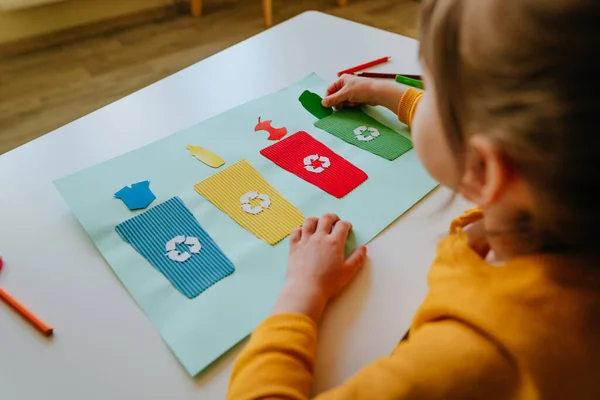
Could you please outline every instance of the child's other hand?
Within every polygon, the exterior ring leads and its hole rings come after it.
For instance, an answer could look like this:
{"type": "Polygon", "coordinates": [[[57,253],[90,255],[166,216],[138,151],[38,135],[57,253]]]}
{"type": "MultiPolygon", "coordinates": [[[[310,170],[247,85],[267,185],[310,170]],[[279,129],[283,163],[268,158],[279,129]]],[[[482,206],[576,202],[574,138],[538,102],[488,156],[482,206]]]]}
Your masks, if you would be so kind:
{"type": "Polygon", "coordinates": [[[291,236],[291,241],[287,277],[286,281],[290,284],[308,284],[312,289],[327,299],[335,297],[347,284],[364,264],[366,253],[366,246],[358,247],[346,260],[344,256],[345,243],[353,225],[346,221],[342,221],[336,214],[326,214],[319,218],[309,218],[305,220],[302,228],[294,231],[291,236]]]}
{"type": "Polygon", "coordinates": [[[325,107],[333,107],[337,108],[348,107],[353,107],[364,103],[375,106],[373,88],[374,80],[369,78],[359,77],[352,75],[345,74],[328,87],[325,98],[323,99],[322,104],[325,107]]]}
{"type": "Polygon", "coordinates": [[[333,107],[337,108],[352,107],[362,104],[367,104],[371,106],[384,106],[396,114],[401,99],[407,87],[392,81],[360,77],[352,75],[345,74],[332,84],[326,91],[326,96],[321,103],[325,107],[333,107]]]}
{"type": "Polygon", "coordinates": [[[319,218],[307,218],[301,229],[292,232],[286,283],[275,307],[274,314],[289,313],[295,313],[307,315],[318,323],[327,302],[342,291],[364,264],[366,257],[366,247],[362,246],[354,250],[347,260],[344,255],[345,242],[352,227],[350,223],[343,221],[337,216],[333,214],[327,214],[319,218]]]}

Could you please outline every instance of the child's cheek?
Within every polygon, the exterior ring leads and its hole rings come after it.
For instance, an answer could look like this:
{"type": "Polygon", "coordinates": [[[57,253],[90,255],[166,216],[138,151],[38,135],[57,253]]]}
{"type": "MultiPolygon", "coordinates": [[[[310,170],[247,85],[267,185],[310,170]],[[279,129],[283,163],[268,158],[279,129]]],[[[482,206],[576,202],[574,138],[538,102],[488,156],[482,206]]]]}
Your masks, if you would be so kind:
{"type": "Polygon", "coordinates": [[[415,114],[413,118],[411,135],[412,137],[414,148],[422,163],[430,175],[438,180],[435,159],[435,145],[432,139],[433,122],[431,117],[431,110],[429,96],[424,95],[419,103],[415,114]]]}
{"type": "Polygon", "coordinates": [[[427,92],[422,98],[417,108],[413,121],[411,134],[415,150],[426,170],[433,178],[443,185],[451,187],[455,185],[456,179],[456,166],[445,137],[443,131],[435,102],[433,98],[427,92]]]}

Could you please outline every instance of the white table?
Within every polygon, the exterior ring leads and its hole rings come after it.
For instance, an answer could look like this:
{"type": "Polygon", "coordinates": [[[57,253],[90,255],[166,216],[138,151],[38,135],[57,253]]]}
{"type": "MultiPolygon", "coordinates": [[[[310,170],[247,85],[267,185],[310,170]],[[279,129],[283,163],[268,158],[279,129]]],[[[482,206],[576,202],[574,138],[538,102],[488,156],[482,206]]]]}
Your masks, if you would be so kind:
{"type": "MultiPolygon", "coordinates": [[[[0,275],[0,284],[55,328],[56,335],[47,341],[5,305],[0,303],[0,399],[77,399],[224,399],[233,360],[240,350],[234,349],[198,378],[192,380],[180,366],[149,321],[106,264],[53,186],[51,181],[150,143],[243,103],[282,88],[313,72],[333,81],[338,70],[390,54],[393,61],[379,69],[410,73],[418,72],[417,42],[400,36],[311,11],[241,43],[0,157],[0,249],[7,263],[0,275]]],[[[409,327],[411,319],[426,292],[426,274],[438,240],[445,232],[450,220],[467,206],[457,202],[448,209],[441,209],[449,193],[439,190],[410,211],[369,245],[370,264],[341,297],[332,304],[323,321],[315,392],[338,385],[372,359],[388,354],[409,327]]]]}

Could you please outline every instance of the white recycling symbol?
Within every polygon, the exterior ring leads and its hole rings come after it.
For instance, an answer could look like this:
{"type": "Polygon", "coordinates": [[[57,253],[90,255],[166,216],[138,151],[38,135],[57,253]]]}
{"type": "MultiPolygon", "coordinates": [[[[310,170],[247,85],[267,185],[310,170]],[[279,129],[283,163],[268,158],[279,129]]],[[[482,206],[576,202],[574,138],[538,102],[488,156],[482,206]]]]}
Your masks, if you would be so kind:
{"type": "Polygon", "coordinates": [[[375,128],[363,126],[362,126],[355,129],[354,133],[359,141],[365,141],[367,142],[372,140],[380,136],[380,135],[379,131],[375,128]],[[364,135],[365,131],[370,133],[368,135],[364,135]]]}
{"type": "Polygon", "coordinates": [[[331,165],[329,158],[325,156],[320,156],[317,154],[313,154],[315,155],[310,155],[304,158],[304,168],[308,171],[314,173],[321,173],[331,165]],[[311,164],[316,161],[320,161],[321,165],[320,167],[314,168],[311,164]]]}
{"type": "Polygon", "coordinates": [[[271,201],[268,195],[260,193],[254,192],[248,192],[240,197],[241,208],[245,212],[255,215],[261,212],[267,208],[271,205],[271,201]],[[255,199],[261,199],[261,204],[253,207],[251,206],[250,201],[255,199]]]}
{"type": "Polygon", "coordinates": [[[177,262],[184,262],[188,260],[192,255],[200,253],[202,246],[198,238],[193,236],[185,237],[187,236],[178,235],[166,243],[166,256],[170,259],[177,262]],[[177,244],[186,244],[188,247],[188,251],[181,252],[177,250],[177,244]]]}

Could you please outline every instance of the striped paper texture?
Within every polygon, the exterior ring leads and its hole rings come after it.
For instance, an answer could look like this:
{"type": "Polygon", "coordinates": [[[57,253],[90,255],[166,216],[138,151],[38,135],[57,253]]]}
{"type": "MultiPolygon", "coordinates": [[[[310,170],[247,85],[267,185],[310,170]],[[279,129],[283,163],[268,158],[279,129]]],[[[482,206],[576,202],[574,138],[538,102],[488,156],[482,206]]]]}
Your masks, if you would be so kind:
{"type": "Polygon", "coordinates": [[[117,233],[157,269],[184,295],[189,298],[194,298],[214,284],[234,272],[234,267],[232,263],[208,234],[201,226],[179,197],[174,197],[116,226],[117,233]],[[167,242],[178,236],[197,238],[201,246],[199,253],[192,253],[193,248],[184,243],[176,245],[176,250],[180,253],[186,252],[190,254],[189,258],[182,262],[174,261],[167,256],[167,242]]]}
{"type": "Polygon", "coordinates": [[[309,133],[301,131],[273,145],[261,150],[261,154],[282,168],[292,173],[302,179],[318,187],[337,198],[342,198],[348,194],[368,179],[367,174],[333,151],[324,144],[315,139],[309,133]]]}
{"type": "MultiPolygon", "coordinates": [[[[234,220],[240,225],[260,239],[271,245],[275,245],[289,235],[293,229],[302,225],[304,220],[303,214],[288,201],[261,176],[259,172],[246,160],[242,160],[194,186],[195,190],[234,220]],[[249,193],[268,195],[270,205],[257,214],[251,214],[243,210],[241,198],[249,193]]],[[[249,203],[254,207],[260,206],[260,199],[254,199],[249,203]]]]}
{"type": "MultiPolygon", "coordinates": [[[[355,108],[344,108],[335,112],[331,115],[315,122],[315,126],[351,144],[388,160],[394,160],[403,154],[412,149],[412,142],[400,134],[371,117],[360,110],[355,108]],[[380,135],[370,141],[359,141],[353,130],[363,126],[377,129],[380,135]]],[[[367,131],[364,135],[368,135],[367,131]]]]}

